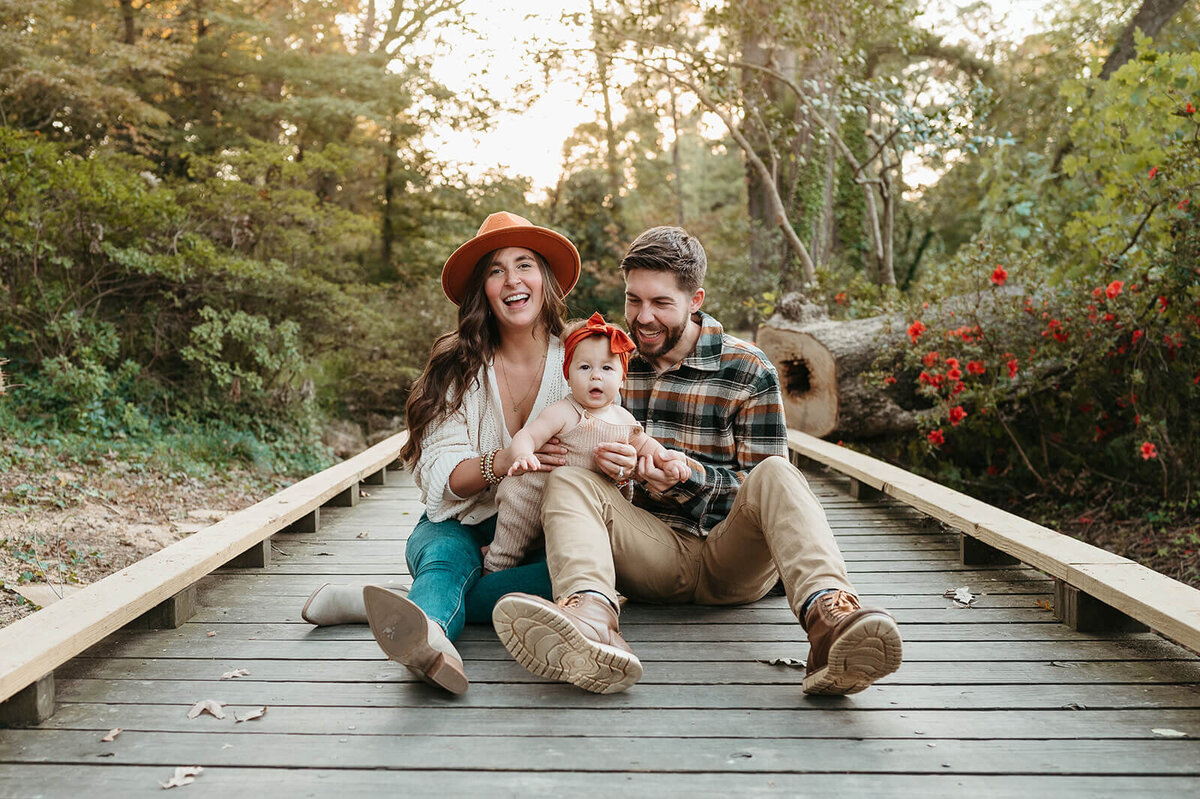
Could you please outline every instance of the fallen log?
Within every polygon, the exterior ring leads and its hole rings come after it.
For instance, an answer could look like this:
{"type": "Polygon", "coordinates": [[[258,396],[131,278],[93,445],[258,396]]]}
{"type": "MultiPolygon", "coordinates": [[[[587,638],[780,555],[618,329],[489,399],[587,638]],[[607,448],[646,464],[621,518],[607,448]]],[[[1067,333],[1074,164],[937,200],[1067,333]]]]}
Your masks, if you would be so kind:
{"type": "Polygon", "coordinates": [[[786,420],[789,427],[820,437],[860,439],[910,432],[916,428],[920,412],[902,407],[880,387],[871,384],[864,377],[880,354],[895,345],[904,334],[900,318],[881,317],[844,321],[796,321],[777,314],[759,328],[755,341],[779,371],[786,420]]]}

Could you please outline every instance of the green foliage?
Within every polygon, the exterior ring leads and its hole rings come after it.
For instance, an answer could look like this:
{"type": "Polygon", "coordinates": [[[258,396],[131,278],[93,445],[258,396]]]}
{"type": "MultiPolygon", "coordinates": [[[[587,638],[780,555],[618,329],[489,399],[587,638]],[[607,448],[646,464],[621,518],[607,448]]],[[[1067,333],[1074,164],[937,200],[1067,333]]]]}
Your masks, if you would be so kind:
{"type": "Polygon", "coordinates": [[[908,339],[897,364],[881,379],[888,390],[923,398],[924,455],[958,474],[957,479],[993,483],[992,490],[1022,491],[1032,489],[1077,499],[1097,494],[1156,495],[1165,500],[1187,501],[1193,494],[1193,465],[1200,456],[1200,420],[1186,410],[1200,401],[1200,250],[1193,220],[1176,228],[1176,249],[1138,282],[1065,279],[1051,285],[1040,279],[1036,261],[982,241],[957,259],[956,300],[911,311],[908,339]]]}

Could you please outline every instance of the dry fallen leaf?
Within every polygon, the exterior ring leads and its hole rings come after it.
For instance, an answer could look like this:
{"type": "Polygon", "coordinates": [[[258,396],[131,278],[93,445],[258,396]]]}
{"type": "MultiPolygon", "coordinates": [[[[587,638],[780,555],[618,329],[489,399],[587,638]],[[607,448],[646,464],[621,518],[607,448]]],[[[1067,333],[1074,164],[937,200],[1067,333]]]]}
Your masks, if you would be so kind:
{"type": "Polygon", "coordinates": [[[770,665],[777,665],[795,668],[804,667],[805,665],[804,661],[791,658],[772,658],[768,659],[760,659],[756,661],[770,665]]]}
{"type": "Polygon", "coordinates": [[[113,742],[118,735],[123,731],[122,728],[114,728],[108,732],[105,736],[100,739],[101,742],[113,742]]]}
{"type": "Polygon", "coordinates": [[[1051,600],[1045,599],[1040,599],[1035,602],[1037,607],[1047,611],[1053,611],[1053,605],[1051,600]]]}
{"type": "Polygon", "coordinates": [[[250,676],[250,672],[245,669],[239,668],[222,674],[219,680],[233,679],[246,676],[250,676]]]}
{"type": "Polygon", "coordinates": [[[173,776],[166,782],[159,782],[160,786],[164,789],[168,789],[187,785],[194,782],[195,777],[203,772],[203,767],[197,766],[184,766],[176,768],[173,776]]]}
{"type": "Polygon", "coordinates": [[[206,633],[206,637],[212,637],[216,636],[216,632],[214,631],[209,631],[206,633]]]}
{"type": "Polygon", "coordinates": [[[362,498],[369,498],[370,494],[360,488],[359,491],[359,496],[362,498]]]}
{"type": "Polygon", "coordinates": [[[1161,737],[1174,738],[1179,738],[1188,737],[1188,733],[1166,728],[1153,728],[1152,733],[1161,737]]]}
{"type": "Polygon", "coordinates": [[[969,587],[964,586],[953,589],[948,589],[944,592],[943,597],[952,599],[958,606],[966,607],[971,607],[977,597],[970,592],[969,587]]]}
{"type": "Polygon", "coordinates": [[[260,706],[262,707],[255,708],[240,716],[235,715],[235,723],[239,723],[259,718],[263,716],[267,710],[266,706],[260,706]]]}
{"type": "Polygon", "coordinates": [[[219,719],[225,718],[225,714],[222,708],[228,703],[210,699],[198,702],[190,709],[187,715],[188,719],[194,719],[206,712],[219,719]]]}
{"type": "Polygon", "coordinates": [[[369,538],[369,532],[365,531],[356,535],[356,538],[361,539],[365,539],[369,538]]]}

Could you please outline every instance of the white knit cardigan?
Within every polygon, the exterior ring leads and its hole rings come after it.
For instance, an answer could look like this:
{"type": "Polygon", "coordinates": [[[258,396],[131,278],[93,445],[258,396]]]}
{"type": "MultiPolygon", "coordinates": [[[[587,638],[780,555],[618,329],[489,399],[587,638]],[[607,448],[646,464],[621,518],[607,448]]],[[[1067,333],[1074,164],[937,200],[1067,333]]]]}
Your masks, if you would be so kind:
{"type": "MultiPolygon", "coordinates": [[[[453,517],[467,524],[477,524],[497,513],[496,492],[492,486],[466,499],[453,494],[449,486],[450,474],[459,463],[497,448],[506,447],[511,443],[511,436],[504,422],[494,361],[482,368],[479,382],[465,393],[461,409],[427,428],[420,457],[414,471],[414,481],[420,490],[428,518],[435,523],[453,517]]],[[[542,379],[529,420],[534,419],[544,408],[566,396],[568,389],[563,373],[564,350],[561,340],[551,337],[542,379]]]]}

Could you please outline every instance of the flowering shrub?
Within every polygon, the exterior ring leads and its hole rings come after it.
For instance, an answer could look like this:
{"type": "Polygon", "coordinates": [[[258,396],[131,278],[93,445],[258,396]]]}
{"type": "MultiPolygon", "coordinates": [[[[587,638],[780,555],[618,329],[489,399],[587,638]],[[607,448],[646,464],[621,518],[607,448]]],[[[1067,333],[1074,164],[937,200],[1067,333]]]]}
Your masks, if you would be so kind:
{"type": "Polygon", "coordinates": [[[1071,495],[1095,490],[1098,481],[1112,488],[1142,486],[1166,497],[1184,497],[1194,490],[1194,464],[1200,461],[1200,420],[1193,412],[1200,404],[1200,220],[1192,218],[1176,228],[1176,252],[1143,274],[1100,283],[1078,279],[1051,286],[1039,283],[1036,268],[988,242],[979,243],[972,255],[961,259],[960,295],[938,304],[926,303],[910,310],[898,358],[878,377],[881,388],[900,397],[914,394],[923,408],[921,446],[944,466],[1010,487],[1032,481],[1037,487],[1071,495]]]}

